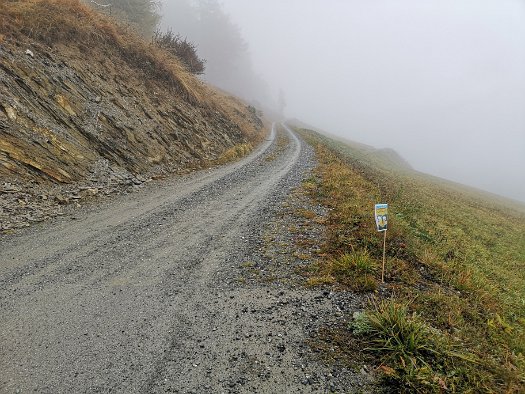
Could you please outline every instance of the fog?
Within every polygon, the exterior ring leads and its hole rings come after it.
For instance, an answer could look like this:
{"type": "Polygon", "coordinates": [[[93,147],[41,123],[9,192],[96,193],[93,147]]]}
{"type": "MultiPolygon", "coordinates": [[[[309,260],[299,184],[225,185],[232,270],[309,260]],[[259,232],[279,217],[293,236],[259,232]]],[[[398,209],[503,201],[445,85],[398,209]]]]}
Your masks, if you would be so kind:
{"type": "MultiPolygon", "coordinates": [[[[285,116],[296,118],[329,132],[378,147],[392,147],[407,159],[415,169],[524,201],[525,197],[525,1],[514,0],[397,0],[225,0],[220,3],[246,42],[254,73],[267,83],[267,88],[276,103],[281,89],[286,99],[285,116]]],[[[250,91],[244,95],[261,100],[250,91]]]]}

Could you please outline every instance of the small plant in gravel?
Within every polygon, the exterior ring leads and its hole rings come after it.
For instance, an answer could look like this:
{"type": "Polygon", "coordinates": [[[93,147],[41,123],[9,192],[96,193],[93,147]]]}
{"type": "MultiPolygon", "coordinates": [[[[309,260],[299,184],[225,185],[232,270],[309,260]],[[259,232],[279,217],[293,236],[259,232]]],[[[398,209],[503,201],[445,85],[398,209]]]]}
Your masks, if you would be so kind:
{"type": "Polygon", "coordinates": [[[353,313],[353,319],[350,324],[349,327],[352,331],[353,334],[358,336],[365,335],[371,332],[372,328],[369,319],[368,314],[364,311],[358,311],[353,313]]]}

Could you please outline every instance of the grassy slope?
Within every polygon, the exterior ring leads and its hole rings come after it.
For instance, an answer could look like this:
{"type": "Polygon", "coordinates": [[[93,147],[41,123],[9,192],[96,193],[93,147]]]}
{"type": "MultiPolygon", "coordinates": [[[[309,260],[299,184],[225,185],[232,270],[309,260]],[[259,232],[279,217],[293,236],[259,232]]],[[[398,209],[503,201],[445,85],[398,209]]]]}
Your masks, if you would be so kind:
{"type": "Polygon", "coordinates": [[[371,155],[359,145],[345,144],[307,130],[300,131],[315,147],[319,161],[316,177],[304,184],[313,197],[333,209],[329,213],[323,260],[312,266],[308,275],[310,284],[330,284],[340,288],[358,291],[376,291],[377,301],[367,314],[363,330],[357,330],[378,360],[390,381],[400,390],[414,391],[497,392],[524,392],[525,387],[525,216],[522,205],[490,196],[459,185],[412,171],[399,162],[371,155]],[[380,263],[382,255],[382,238],[375,230],[373,218],[373,204],[387,201],[390,205],[390,219],[388,235],[386,285],[380,285],[380,263]]]}

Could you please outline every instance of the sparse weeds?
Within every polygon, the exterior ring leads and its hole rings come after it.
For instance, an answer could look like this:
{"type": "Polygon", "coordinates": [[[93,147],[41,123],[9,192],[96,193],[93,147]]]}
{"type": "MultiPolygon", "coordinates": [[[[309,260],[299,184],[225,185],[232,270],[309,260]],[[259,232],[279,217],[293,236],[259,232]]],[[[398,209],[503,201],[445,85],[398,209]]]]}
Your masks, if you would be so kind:
{"type": "Polygon", "coordinates": [[[297,214],[305,219],[310,220],[316,218],[317,214],[311,210],[302,208],[300,208],[299,210],[298,208],[297,214]]]}
{"type": "Polygon", "coordinates": [[[278,134],[276,145],[276,149],[270,154],[265,157],[265,161],[270,162],[276,160],[279,156],[289,144],[289,138],[287,134],[282,132],[278,134]]]}

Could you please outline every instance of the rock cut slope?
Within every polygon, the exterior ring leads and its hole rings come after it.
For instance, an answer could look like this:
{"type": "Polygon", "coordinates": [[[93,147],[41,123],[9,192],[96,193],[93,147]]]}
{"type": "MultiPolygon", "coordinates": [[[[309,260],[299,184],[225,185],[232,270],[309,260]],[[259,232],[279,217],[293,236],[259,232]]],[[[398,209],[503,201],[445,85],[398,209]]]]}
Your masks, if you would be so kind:
{"type": "Polygon", "coordinates": [[[0,230],[27,225],[27,221],[43,219],[45,214],[31,214],[28,209],[36,204],[52,205],[47,197],[48,190],[55,189],[55,202],[66,203],[82,197],[80,191],[89,189],[91,194],[95,194],[111,185],[138,184],[152,174],[197,167],[220,158],[229,149],[240,144],[253,144],[261,137],[262,125],[254,111],[239,101],[213,90],[185,71],[177,60],[142,40],[132,32],[75,0],[4,1],[0,8],[0,194],[3,209],[0,213],[0,230]]]}

